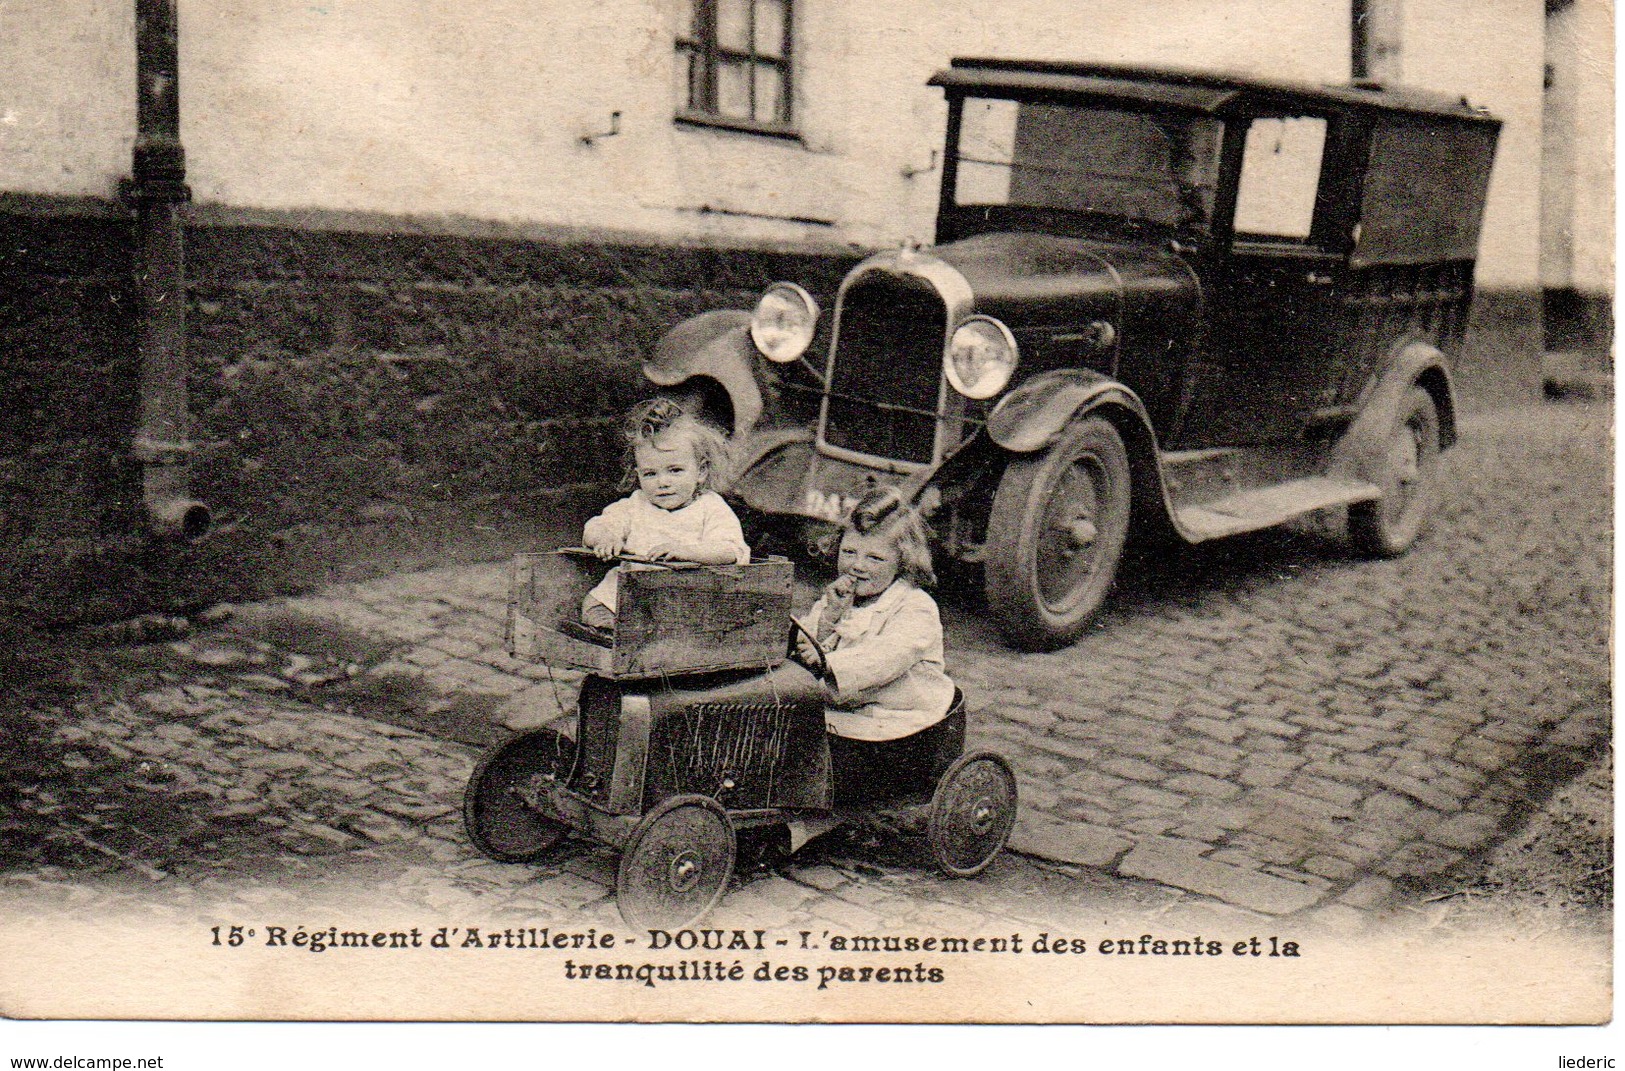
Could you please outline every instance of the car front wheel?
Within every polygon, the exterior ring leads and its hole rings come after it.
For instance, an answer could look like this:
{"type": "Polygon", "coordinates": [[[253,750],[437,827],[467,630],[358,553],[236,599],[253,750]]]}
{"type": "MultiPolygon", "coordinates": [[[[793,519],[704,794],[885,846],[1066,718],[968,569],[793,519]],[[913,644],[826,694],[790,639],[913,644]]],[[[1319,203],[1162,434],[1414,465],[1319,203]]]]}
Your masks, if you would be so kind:
{"type": "Polygon", "coordinates": [[[1437,494],[1436,479],[1440,448],[1439,416],[1431,396],[1421,387],[1410,388],[1397,412],[1386,443],[1377,479],[1381,493],[1379,499],[1349,506],[1347,534],[1358,552],[1373,557],[1394,557],[1407,551],[1420,535],[1430,515],[1437,494]]]}
{"type": "Polygon", "coordinates": [[[1007,466],[994,497],[984,548],[985,591],[988,607],[1007,639],[1018,647],[1035,650],[1056,649],[1076,641],[1110,589],[1127,535],[1130,513],[1130,468],[1126,449],[1118,431],[1105,418],[1089,417],[1073,422],[1050,448],[1039,455],[1018,457],[1007,466]]]}

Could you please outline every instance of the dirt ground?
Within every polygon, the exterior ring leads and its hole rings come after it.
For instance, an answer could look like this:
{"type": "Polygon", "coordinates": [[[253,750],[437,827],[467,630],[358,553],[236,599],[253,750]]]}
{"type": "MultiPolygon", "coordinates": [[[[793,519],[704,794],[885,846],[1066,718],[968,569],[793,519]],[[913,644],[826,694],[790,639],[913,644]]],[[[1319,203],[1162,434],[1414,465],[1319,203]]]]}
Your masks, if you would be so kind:
{"type": "Polygon", "coordinates": [[[1573,780],[1558,790],[1518,833],[1502,842],[1474,866],[1461,871],[1459,895],[1469,898],[1493,898],[1566,910],[1607,912],[1611,908],[1613,892],[1613,842],[1612,753],[1602,755],[1573,780]]]}

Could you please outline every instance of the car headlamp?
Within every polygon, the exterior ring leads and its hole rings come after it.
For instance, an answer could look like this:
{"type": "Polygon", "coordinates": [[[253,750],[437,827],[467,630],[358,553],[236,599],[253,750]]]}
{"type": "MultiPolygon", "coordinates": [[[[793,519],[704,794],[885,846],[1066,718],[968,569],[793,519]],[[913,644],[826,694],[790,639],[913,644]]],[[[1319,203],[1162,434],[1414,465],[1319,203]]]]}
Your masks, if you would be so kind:
{"type": "Polygon", "coordinates": [[[810,346],[816,331],[819,313],[818,305],[804,289],[794,283],[778,282],[770,286],[761,297],[752,315],[750,326],[751,337],[759,352],[769,360],[778,363],[787,363],[799,359],[810,346]]]}
{"type": "Polygon", "coordinates": [[[944,357],[945,374],[954,390],[968,398],[981,400],[992,397],[1008,384],[1018,361],[1018,346],[1008,326],[993,318],[979,315],[969,318],[954,331],[944,357]]]}

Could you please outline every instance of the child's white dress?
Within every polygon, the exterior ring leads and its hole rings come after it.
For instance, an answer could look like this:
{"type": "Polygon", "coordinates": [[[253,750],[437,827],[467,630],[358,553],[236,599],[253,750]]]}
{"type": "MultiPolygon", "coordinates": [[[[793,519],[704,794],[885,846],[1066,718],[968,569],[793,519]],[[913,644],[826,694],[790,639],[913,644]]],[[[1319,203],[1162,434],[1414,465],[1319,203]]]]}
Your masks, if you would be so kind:
{"type": "MultiPolygon", "coordinates": [[[[640,489],[611,504],[587,524],[608,526],[608,534],[618,538],[626,555],[647,556],[652,549],[662,543],[722,543],[731,545],[735,552],[735,563],[746,564],[751,558],[738,518],[721,496],[711,491],[703,492],[678,510],[665,510],[651,502],[640,489]]],[[[588,593],[585,602],[601,604],[612,611],[616,610],[619,568],[614,568],[588,593]]]]}

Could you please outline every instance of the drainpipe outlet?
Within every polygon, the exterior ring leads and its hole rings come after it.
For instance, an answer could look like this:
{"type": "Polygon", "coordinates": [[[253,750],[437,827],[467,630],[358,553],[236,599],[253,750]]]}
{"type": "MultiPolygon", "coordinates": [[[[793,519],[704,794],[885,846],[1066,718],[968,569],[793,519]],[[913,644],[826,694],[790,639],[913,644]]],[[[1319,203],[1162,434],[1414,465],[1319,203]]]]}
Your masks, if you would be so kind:
{"type": "Polygon", "coordinates": [[[193,543],[205,536],[212,528],[212,513],[206,505],[188,494],[190,443],[163,443],[141,438],[135,443],[135,456],[142,465],[142,501],[148,533],[157,539],[193,543]]]}
{"type": "Polygon", "coordinates": [[[153,535],[162,539],[183,542],[195,542],[207,534],[212,526],[212,516],[207,506],[198,500],[186,498],[162,498],[150,497],[145,500],[149,528],[153,535]]]}
{"type": "Polygon", "coordinates": [[[163,539],[191,541],[203,536],[211,526],[210,510],[188,494],[191,447],[188,402],[185,307],[186,295],[183,207],[190,198],[180,134],[177,0],[135,0],[137,104],[137,126],[132,158],[132,177],[123,190],[135,213],[135,290],[139,310],[135,342],[140,365],[140,422],[134,437],[133,454],[142,467],[142,501],[150,534],[163,539]]]}

